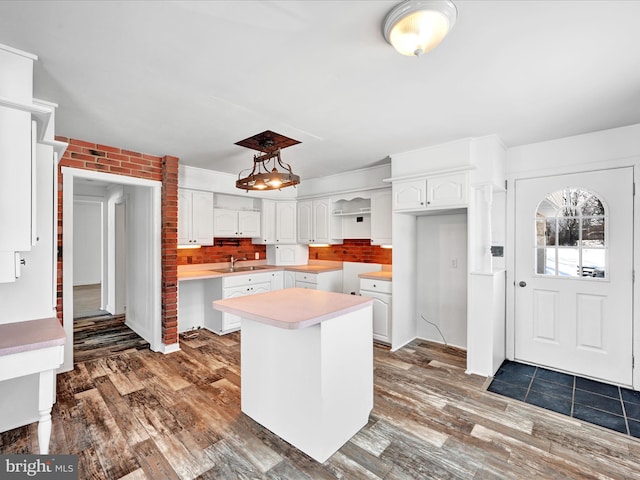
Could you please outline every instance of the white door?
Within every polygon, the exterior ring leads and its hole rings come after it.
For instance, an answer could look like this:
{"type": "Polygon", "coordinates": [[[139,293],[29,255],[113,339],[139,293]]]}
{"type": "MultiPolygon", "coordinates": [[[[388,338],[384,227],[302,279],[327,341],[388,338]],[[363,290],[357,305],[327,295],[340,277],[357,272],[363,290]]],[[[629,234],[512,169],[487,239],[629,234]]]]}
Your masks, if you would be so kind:
{"type": "Polygon", "coordinates": [[[632,259],[633,225],[633,168],[623,168],[516,181],[515,260],[515,359],[613,383],[632,385],[632,317],[633,263],[632,259]]]}

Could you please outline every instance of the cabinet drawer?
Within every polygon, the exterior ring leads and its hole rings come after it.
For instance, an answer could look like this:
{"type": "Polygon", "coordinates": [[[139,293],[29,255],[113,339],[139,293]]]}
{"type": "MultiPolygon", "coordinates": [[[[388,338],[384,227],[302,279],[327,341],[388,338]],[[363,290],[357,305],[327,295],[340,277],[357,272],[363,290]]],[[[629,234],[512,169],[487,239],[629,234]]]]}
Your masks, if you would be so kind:
{"type": "Polygon", "coordinates": [[[223,298],[234,298],[239,296],[250,295],[257,293],[262,293],[267,292],[271,290],[271,284],[267,282],[261,282],[254,284],[249,284],[240,286],[228,287],[223,289],[223,298]]]}
{"type": "Polygon", "coordinates": [[[318,282],[318,274],[311,273],[297,272],[295,274],[295,278],[296,282],[303,282],[317,284],[318,282]]]}
{"type": "Polygon", "coordinates": [[[392,293],[392,282],[387,280],[380,280],[366,279],[362,278],[364,279],[360,279],[360,289],[363,290],[378,292],[387,293],[392,293]]]}
{"type": "Polygon", "coordinates": [[[271,272],[266,272],[262,273],[255,273],[244,275],[234,275],[226,277],[223,277],[223,288],[234,287],[238,286],[251,285],[256,283],[267,282],[271,282],[271,272]]]}

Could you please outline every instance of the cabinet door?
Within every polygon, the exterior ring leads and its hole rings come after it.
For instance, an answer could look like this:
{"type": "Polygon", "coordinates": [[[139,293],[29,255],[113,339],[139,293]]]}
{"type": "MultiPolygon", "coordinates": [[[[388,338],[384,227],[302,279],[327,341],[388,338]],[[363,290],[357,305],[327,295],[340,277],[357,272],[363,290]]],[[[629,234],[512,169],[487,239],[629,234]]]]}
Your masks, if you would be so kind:
{"type": "Polygon", "coordinates": [[[297,235],[299,243],[314,243],[313,234],[313,201],[302,201],[297,203],[297,215],[298,223],[297,227],[298,235],[297,235]]]}
{"type": "Polygon", "coordinates": [[[272,272],[271,277],[271,286],[270,284],[271,291],[280,290],[284,288],[285,288],[284,283],[284,272],[282,271],[275,271],[277,272],[272,272]]]}
{"type": "Polygon", "coordinates": [[[296,232],[296,210],[297,212],[296,202],[277,202],[276,207],[276,223],[275,227],[276,231],[276,242],[282,244],[293,244],[297,243],[296,232]]]}
{"type": "Polygon", "coordinates": [[[257,244],[274,244],[276,241],[276,201],[263,199],[261,203],[260,221],[261,227],[259,236],[253,238],[252,243],[257,244]]]}
{"type": "Polygon", "coordinates": [[[297,245],[276,245],[276,265],[294,265],[298,263],[298,250],[297,245]]]}
{"type": "Polygon", "coordinates": [[[373,299],[373,338],[385,342],[390,342],[391,332],[390,328],[391,310],[391,296],[378,294],[369,294],[373,299]]]}
{"type": "Polygon", "coordinates": [[[237,222],[238,226],[238,231],[237,235],[241,237],[260,237],[260,212],[252,211],[239,211],[237,214],[238,218],[237,222]]]}
{"type": "Polygon", "coordinates": [[[213,216],[213,192],[195,191],[192,194],[192,240],[196,243],[202,245],[213,245],[213,239],[214,235],[213,228],[214,221],[213,216]]]}
{"type": "Polygon", "coordinates": [[[0,235],[0,251],[30,251],[32,244],[32,159],[32,144],[31,117],[30,113],[0,106],[0,227],[3,231],[0,235]]]}
{"type": "Polygon", "coordinates": [[[214,208],[214,237],[235,237],[238,231],[238,227],[237,223],[238,219],[237,211],[228,209],[214,208]]]}
{"type": "Polygon", "coordinates": [[[259,283],[251,286],[251,289],[250,294],[254,294],[265,293],[271,291],[271,284],[272,283],[269,282],[265,283],[259,283]]]}
{"type": "Polygon", "coordinates": [[[393,182],[393,210],[399,211],[408,210],[422,210],[426,208],[426,179],[421,179],[419,180],[401,181],[393,182]]]}
{"type": "MultiPolygon", "coordinates": [[[[240,328],[241,322],[241,317],[226,312],[222,312],[222,324],[221,328],[222,332],[226,332],[230,330],[240,328]]],[[[242,286],[223,288],[223,298],[236,298],[251,294],[251,286],[245,285],[242,286]]]]}
{"type": "Polygon", "coordinates": [[[459,206],[463,206],[467,205],[467,195],[468,185],[466,172],[452,174],[435,176],[427,178],[427,202],[428,208],[437,208],[459,206]]]}
{"type": "Polygon", "coordinates": [[[183,245],[192,244],[191,231],[192,233],[192,198],[191,191],[181,189],[178,193],[178,244],[183,245]]]}
{"type": "Polygon", "coordinates": [[[373,339],[387,343],[391,343],[391,316],[392,312],[391,299],[391,295],[367,290],[361,290],[360,293],[363,296],[368,297],[373,299],[373,339]]]}
{"type": "Polygon", "coordinates": [[[295,276],[295,272],[289,271],[285,271],[284,274],[284,287],[285,289],[290,288],[294,288],[296,284],[295,276]]]}
{"type": "Polygon", "coordinates": [[[373,193],[371,197],[371,245],[388,245],[392,243],[392,192],[390,188],[388,190],[373,193]]]}
{"type": "Polygon", "coordinates": [[[314,243],[329,243],[330,235],[330,217],[331,215],[330,202],[327,198],[322,200],[317,200],[313,202],[313,211],[314,243]]]}

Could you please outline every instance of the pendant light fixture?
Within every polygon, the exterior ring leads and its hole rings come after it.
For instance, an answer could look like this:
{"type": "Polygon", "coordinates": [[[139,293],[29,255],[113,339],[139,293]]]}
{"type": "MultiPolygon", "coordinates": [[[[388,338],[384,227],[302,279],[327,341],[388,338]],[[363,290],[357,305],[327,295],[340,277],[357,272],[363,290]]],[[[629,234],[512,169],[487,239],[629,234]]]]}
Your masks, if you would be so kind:
{"type": "Polygon", "coordinates": [[[451,0],[407,0],[393,8],[386,16],[383,23],[383,34],[385,38],[399,53],[409,56],[419,56],[432,50],[440,43],[455,24],[457,16],[457,9],[451,0]]]}
{"type": "Polygon", "coordinates": [[[240,172],[235,186],[246,191],[253,190],[274,190],[296,185],[300,183],[300,177],[294,174],[290,165],[281,160],[281,149],[301,142],[268,130],[236,143],[238,145],[257,150],[263,153],[254,155],[252,170],[247,169],[240,172]],[[250,173],[243,177],[246,172],[250,173]]]}

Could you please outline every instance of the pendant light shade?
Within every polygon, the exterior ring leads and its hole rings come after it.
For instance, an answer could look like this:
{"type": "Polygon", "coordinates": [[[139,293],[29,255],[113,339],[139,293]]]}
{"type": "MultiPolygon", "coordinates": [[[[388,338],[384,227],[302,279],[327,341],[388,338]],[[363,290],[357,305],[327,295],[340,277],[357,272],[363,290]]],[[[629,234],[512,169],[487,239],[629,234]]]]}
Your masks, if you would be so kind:
{"type": "Polygon", "coordinates": [[[399,53],[409,56],[418,56],[428,52],[437,46],[444,38],[454,25],[457,17],[457,10],[453,2],[446,0],[408,0],[393,8],[386,16],[383,25],[383,33],[385,38],[399,53]]]}
{"type": "Polygon", "coordinates": [[[281,160],[281,149],[301,143],[299,141],[268,130],[261,133],[240,141],[236,145],[254,149],[263,153],[254,155],[252,168],[240,172],[236,183],[236,187],[247,191],[252,190],[278,190],[290,186],[295,186],[300,183],[300,177],[294,174],[290,165],[281,160]]]}

